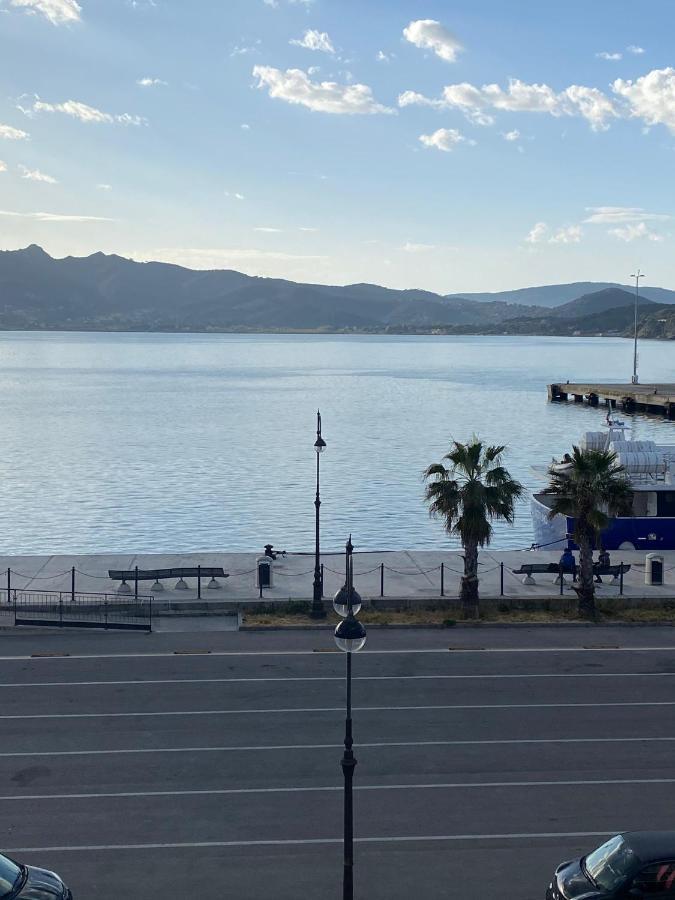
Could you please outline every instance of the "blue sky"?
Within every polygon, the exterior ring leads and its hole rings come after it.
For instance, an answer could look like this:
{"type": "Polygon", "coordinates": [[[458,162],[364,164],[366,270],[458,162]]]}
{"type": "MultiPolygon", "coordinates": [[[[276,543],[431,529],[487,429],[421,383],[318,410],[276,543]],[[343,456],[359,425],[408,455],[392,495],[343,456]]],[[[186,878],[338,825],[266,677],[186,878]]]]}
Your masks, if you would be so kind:
{"type": "Polygon", "coordinates": [[[371,282],[439,291],[497,290],[557,281],[625,280],[639,264],[651,283],[675,288],[673,169],[675,162],[675,7],[670,0],[647,2],[637,16],[634,3],[599,0],[559,4],[424,0],[0,0],[0,248],[13,249],[35,241],[57,256],[110,252],[141,259],[160,259],[200,268],[233,268],[253,274],[327,283],[371,282]]]}

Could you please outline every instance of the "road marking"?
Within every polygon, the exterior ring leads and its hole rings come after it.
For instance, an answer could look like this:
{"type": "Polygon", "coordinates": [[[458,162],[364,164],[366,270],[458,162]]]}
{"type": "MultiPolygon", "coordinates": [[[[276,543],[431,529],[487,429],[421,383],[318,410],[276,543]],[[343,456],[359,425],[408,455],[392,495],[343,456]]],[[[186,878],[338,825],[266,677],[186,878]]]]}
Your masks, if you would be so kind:
{"type": "MultiPolygon", "coordinates": [[[[174,753],[190,753],[317,750],[343,748],[343,743],[326,744],[229,746],[160,748],[135,748],[55,751],[18,751],[0,752],[0,758],[117,755],[174,753]]],[[[675,735],[666,737],[647,737],[575,738],[452,740],[383,742],[360,742],[356,745],[357,749],[374,749],[424,747],[527,745],[615,743],[675,743],[675,735]]]]}
{"type": "MultiPolygon", "coordinates": [[[[0,715],[0,720],[88,719],[93,718],[124,718],[188,716],[254,715],[261,714],[324,713],[345,711],[341,705],[337,707],[265,708],[210,710],[154,711],[143,712],[139,711],[127,712],[25,714],[0,715]]],[[[675,701],[616,701],[603,703],[470,704],[458,705],[365,706],[352,708],[354,712],[391,711],[425,711],[442,710],[449,711],[582,708],[645,707],[675,707],[675,701]]]]}
{"type": "MultiPolygon", "coordinates": [[[[299,682],[345,682],[344,674],[334,676],[301,676],[205,678],[145,679],[89,681],[12,682],[0,683],[0,689],[7,688],[105,686],[129,686],[175,684],[205,684],[299,682]]],[[[519,680],[546,679],[612,678],[675,677],[675,672],[601,673],[583,673],[472,674],[390,675],[353,676],[353,681],[404,681],[429,680],[433,681],[450,680],[494,680],[515,679],[519,680]]]]}
{"type": "MultiPolygon", "coordinates": [[[[371,649],[360,651],[360,656],[389,655],[411,655],[426,654],[447,655],[449,650],[457,654],[506,654],[539,653],[549,655],[559,653],[589,653],[606,652],[610,653],[625,652],[633,653],[650,652],[675,652],[675,644],[670,646],[612,647],[522,647],[500,648],[455,648],[371,649]]],[[[35,657],[31,655],[18,655],[0,656],[0,662],[33,661],[67,662],[78,660],[165,658],[177,659],[184,658],[190,659],[190,654],[177,655],[174,650],[162,652],[149,652],[94,654],[72,654],[66,657],[35,657]]],[[[217,651],[213,650],[202,656],[212,659],[220,657],[262,657],[315,656],[317,652],[313,649],[302,650],[217,651]]]]}
{"type": "MultiPolygon", "coordinates": [[[[88,852],[137,850],[220,848],[233,847],[319,845],[342,844],[344,839],[340,837],[333,838],[313,838],[291,839],[214,841],[204,842],[162,843],[99,845],[87,845],[4,848],[10,855],[29,853],[67,852],[88,852]]],[[[471,834],[367,837],[355,837],[353,842],[361,844],[427,842],[442,842],[494,840],[566,839],[571,838],[600,837],[620,833],[622,828],[611,831],[549,832],[531,833],[471,834]]]]}
{"type": "MultiPolygon", "coordinates": [[[[84,793],[64,794],[18,795],[0,796],[0,801],[28,801],[111,799],[165,797],[294,793],[343,793],[343,786],[305,786],[213,789],[165,791],[84,793]]],[[[675,778],[660,778],[658,779],[602,779],[580,780],[517,781],[495,782],[437,783],[362,785],[354,785],[354,791],[382,791],[480,789],[540,787],[629,785],[654,785],[675,784],[675,778]]]]}

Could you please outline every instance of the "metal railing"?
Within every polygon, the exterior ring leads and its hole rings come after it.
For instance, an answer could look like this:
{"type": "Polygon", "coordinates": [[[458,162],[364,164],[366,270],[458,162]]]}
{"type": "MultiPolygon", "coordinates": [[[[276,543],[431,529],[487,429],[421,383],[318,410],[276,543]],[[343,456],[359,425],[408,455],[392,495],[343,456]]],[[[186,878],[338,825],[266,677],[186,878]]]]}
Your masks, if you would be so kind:
{"type": "Polygon", "coordinates": [[[13,618],[14,625],[91,628],[152,631],[152,596],[122,597],[105,593],[75,593],[71,591],[39,591],[19,589],[0,589],[0,614],[13,618]]]}

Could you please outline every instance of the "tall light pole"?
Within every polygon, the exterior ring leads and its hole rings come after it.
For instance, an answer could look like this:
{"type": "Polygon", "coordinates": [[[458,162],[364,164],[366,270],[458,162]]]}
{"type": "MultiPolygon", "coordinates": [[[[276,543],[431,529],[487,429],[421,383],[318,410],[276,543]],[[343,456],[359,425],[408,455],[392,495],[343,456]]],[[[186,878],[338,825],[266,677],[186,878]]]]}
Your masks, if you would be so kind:
{"type": "Polygon", "coordinates": [[[637,352],[638,340],[638,317],[639,295],[639,279],[645,277],[638,268],[636,274],[630,276],[635,279],[635,297],[634,320],[634,352],[633,369],[632,384],[636,385],[639,383],[637,370],[638,356],[637,352]]]}
{"type": "Polygon", "coordinates": [[[322,599],[323,589],[320,565],[320,508],[321,504],[320,495],[320,456],[326,447],[326,443],[321,434],[321,413],[317,410],[317,435],[314,447],[316,454],[316,492],[314,504],[315,508],[315,562],[313,586],[313,596],[311,612],[311,617],[315,619],[324,619],[326,615],[322,599]]]}
{"type": "Polygon", "coordinates": [[[350,534],[346,547],[346,574],[345,585],[335,595],[333,603],[335,611],[344,618],[335,629],[335,641],[338,647],[346,653],[346,713],[344,751],[341,763],[344,779],[344,848],[343,871],[343,900],[353,900],[353,809],[352,790],[353,774],[357,762],[353,753],[351,692],[352,680],[352,653],[362,649],[366,642],[366,629],[355,617],[361,609],[361,598],[353,586],[353,564],[352,559],[353,547],[350,534]]]}

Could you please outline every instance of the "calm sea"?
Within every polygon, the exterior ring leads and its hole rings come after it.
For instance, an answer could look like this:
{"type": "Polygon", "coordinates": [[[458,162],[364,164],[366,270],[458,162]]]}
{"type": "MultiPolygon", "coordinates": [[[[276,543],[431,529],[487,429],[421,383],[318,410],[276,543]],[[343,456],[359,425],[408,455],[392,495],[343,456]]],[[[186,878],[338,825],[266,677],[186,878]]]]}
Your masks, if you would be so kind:
{"type": "MultiPolygon", "coordinates": [[[[632,343],[621,339],[568,339],[525,337],[438,337],[1,333],[0,346],[2,504],[0,545],[4,554],[128,551],[258,550],[266,542],[291,550],[309,550],[313,546],[315,413],[321,407],[327,450],[322,457],[322,544],[336,550],[352,532],[357,549],[448,547],[441,525],[429,519],[422,500],[422,469],[441,458],[453,438],[465,440],[474,433],[508,446],[506,465],[530,489],[537,484],[528,467],[568,449],[584,430],[601,428],[604,411],[546,403],[547,382],[583,379],[629,380],[632,364],[632,343]]],[[[673,344],[645,341],[641,348],[641,380],[673,380],[673,344]]],[[[512,528],[497,525],[494,547],[521,547],[532,542],[527,501],[512,528]]],[[[675,443],[675,424],[639,415],[629,419],[636,437],[675,443]]]]}

